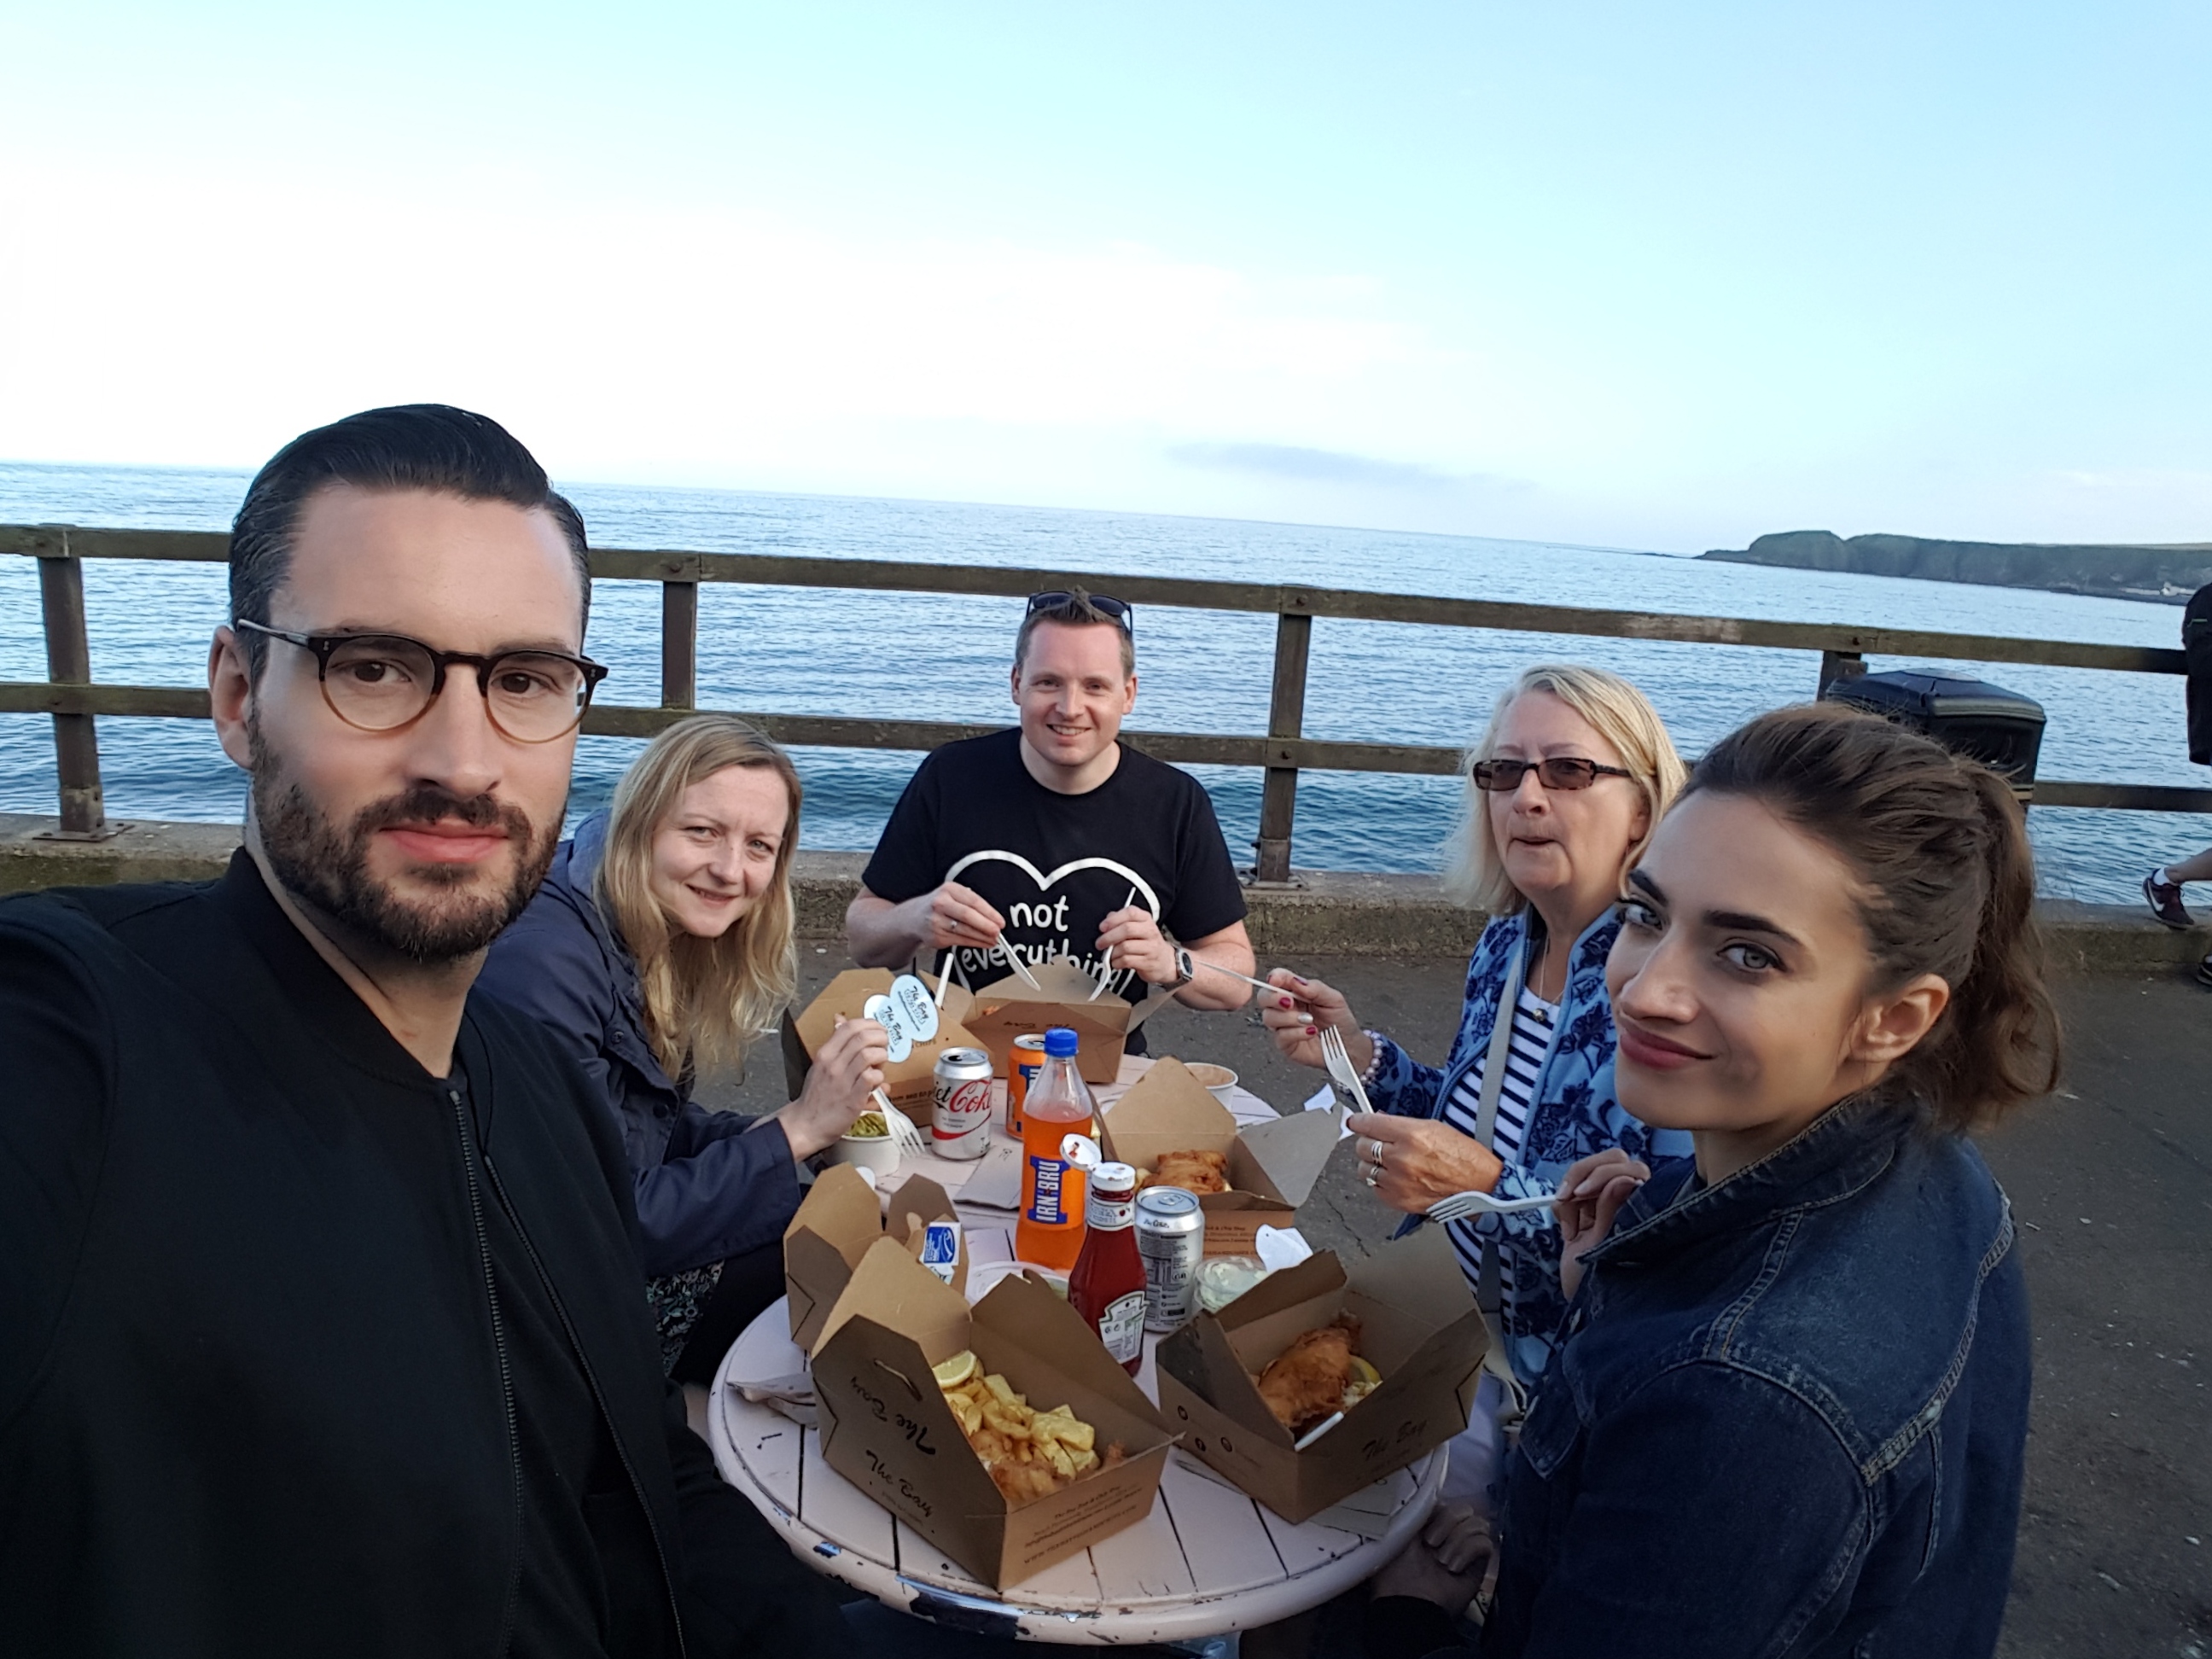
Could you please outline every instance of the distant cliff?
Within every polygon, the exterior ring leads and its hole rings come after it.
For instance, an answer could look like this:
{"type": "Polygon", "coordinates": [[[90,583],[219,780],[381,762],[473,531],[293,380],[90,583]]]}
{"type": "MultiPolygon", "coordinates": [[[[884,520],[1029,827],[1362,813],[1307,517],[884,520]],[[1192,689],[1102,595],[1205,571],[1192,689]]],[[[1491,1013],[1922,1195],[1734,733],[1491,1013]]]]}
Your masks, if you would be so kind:
{"type": "Polygon", "coordinates": [[[1826,531],[1799,531],[1762,535],[1746,550],[1715,550],[1701,556],[1707,560],[2045,590],[2179,604],[2212,579],[2212,543],[2138,546],[2101,544],[2009,544],[1939,540],[1892,534],[1868,534],[1845,539],[1826,531]]]}

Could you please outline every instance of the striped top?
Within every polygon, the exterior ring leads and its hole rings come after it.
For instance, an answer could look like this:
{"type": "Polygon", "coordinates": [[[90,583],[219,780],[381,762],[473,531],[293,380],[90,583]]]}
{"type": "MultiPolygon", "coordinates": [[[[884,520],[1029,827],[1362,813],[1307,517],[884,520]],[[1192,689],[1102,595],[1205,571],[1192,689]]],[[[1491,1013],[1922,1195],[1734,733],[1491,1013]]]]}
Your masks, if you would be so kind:
{"type": "MultiPolygon", "coordinates": [[[[1505,1076],[1500,1089],[1491,1147],[1509,1169],[1518,1163],[1535,1082],[1551,1045],[1559,1005],[1543,1000],[1523,984],[1514,1015],[1505,1076]]],[[[1442,1120],[1471,1138],[1475,1133],[1488,1054],[1480,1054],[1445,1104],[1442,1120]]],[[[1471,1217],[1446,1225],[1469,1285],[1479,1288],[1483,1238],[1471,1217]]],[[[1498,1252],[1501,1304],[1510,1305],[1513,1295],[1513,1251],[1503,1249],[1498,1252]]]]}

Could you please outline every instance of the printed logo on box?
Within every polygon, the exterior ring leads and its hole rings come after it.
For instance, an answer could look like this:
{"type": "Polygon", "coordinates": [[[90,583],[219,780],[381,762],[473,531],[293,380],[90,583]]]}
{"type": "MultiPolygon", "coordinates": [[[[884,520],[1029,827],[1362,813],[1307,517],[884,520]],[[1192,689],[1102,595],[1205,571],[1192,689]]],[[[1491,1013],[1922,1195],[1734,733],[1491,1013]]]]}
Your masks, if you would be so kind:
{"type": "Polygon", "coordinates": [[[921,1264],[949,1285],[952,1282],[959,1258],[960,1229],[957,1224],[946,1221],[932,1221],[926,1225],[921,1264]]]}

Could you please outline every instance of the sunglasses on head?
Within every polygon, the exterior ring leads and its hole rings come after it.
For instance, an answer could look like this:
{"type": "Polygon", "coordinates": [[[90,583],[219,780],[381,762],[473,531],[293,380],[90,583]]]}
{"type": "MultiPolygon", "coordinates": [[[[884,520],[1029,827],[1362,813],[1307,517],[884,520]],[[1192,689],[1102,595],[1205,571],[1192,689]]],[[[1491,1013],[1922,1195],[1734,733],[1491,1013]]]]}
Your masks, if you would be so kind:
{"type": "Polygon", "coordinates": [[[1513,759],[1477,761],[1470,769],[1476,787],[1487,793],[1511,793],[1518,788],[1524,776],[1533,769],[1546,790],[1578,790],[1589,788],[1600,775],[1631,778],[1635,775],[1624,769],[1605,765],[1585,758],[1565,757],[1532,762],[1513,759]]]}
{"type": "MultiPolygon", "coordinates": [[[[1105,594],[1093,592],[1079,596],[1093,609],[1112,618],[1133,639],[1133,622],[1132,607],[1124,600],[1105,594]]],[[[1065,590],[1054,590],[1035,593],[1029,597],[1025,614],[1030,615],[1074,603],[1079,598],[1075,592],[1065,590]]]]}

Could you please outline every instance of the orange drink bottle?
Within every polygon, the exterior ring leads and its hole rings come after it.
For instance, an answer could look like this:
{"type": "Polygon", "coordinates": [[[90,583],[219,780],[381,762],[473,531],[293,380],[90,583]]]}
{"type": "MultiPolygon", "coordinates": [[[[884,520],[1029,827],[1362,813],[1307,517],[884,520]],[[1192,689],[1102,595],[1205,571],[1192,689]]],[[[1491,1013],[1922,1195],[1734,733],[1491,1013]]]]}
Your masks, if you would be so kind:
{"type": "Polygon", "coordinates": [[[1045,1059],[1045,1039],[1042,1034],[1027,1034],[1016,1037],[1012,1046],[1006,1082],[1006,1133],[1018,1139],[1024,1134],[1023,1109],[1028,1090],[1035,1081],[1045,1059]]]}
{"type": "Polygon", "coordinates": [[[1063,1155],[1062,1144],[1067,1135],[1093,1133],[1096,1104],[1076,1066],[1077,1033],[1070,1028],[1054,1027],[1046,1031],[1046,1059],[1023,1103],[1024,1159],[1020,1210],[1016,1228],[1016,1256],[1021,1261],[1064,1271],[1074,1267],[1085,1234],[1085,1176],[1063,1155]]]}

